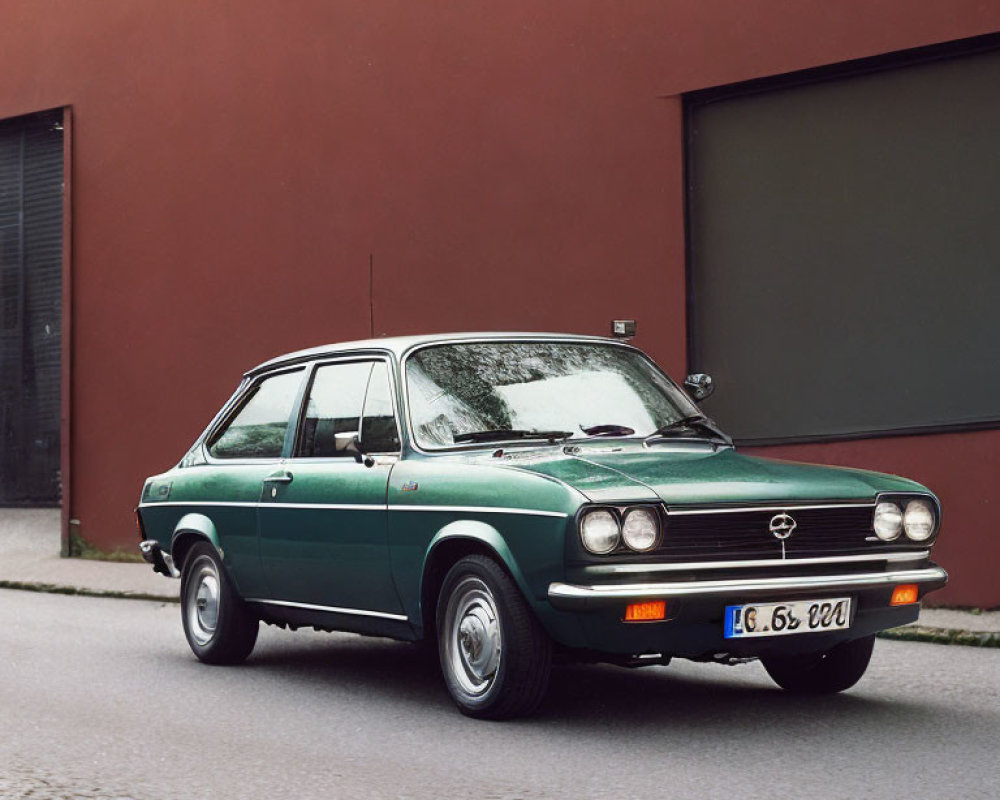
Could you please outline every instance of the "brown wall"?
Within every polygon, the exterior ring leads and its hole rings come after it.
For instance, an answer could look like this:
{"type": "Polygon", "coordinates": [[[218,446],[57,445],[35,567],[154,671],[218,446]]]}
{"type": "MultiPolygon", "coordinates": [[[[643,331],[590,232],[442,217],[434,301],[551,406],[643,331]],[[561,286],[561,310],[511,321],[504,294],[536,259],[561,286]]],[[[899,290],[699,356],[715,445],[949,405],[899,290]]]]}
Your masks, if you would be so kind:
{"type": "MultiPolygon", "coordinates": [[[[144,476],[171,465],[226,397],[244,368],[285,350],[368,335],[368,254],[374,257],[376,334],[465,329],[535,329],[604,333],[612,317],[637,317],[642,345],[676,375],[685,370],[684,267],[681,92],[999,30],[1000,6],[973,0],[822,0],[678,2],[495,2],[242,2],[31,1],[5,3],[0,38],[0,118],[57,106],[73,106],[73,153],[71,514],[88,540],[106,547],[133,542],[131,512],[144,476]]],[[[992,432],[784,449],[790,455],[889,469],[926,480],[944,499],[948,521],[941,556],[956,580],[941,597],[952,602],[1000,604],[1000,590],[979,565],[987,531],[972,518],[1000,498],[992,432]]]]}

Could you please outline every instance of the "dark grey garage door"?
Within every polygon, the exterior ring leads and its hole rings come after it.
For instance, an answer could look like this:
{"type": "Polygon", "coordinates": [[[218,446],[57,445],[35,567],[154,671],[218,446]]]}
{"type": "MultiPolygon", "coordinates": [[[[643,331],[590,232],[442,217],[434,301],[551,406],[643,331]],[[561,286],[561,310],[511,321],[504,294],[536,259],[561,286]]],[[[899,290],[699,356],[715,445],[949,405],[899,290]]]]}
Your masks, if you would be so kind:
{"type": "Polygon", "coordinates": [[[63,146],[62,111],[55,111],[0,121],[0,441],[0,505],[58,505],[60,497],[59,459],[60,443],[61,278],[63,206],[63,146]]]}
{"type": "Polygon", "coordinates": [[[1000,103],[1000,42],[995,38],[900,56],[844,74],[799,75],[691,96],[688,108],[691,313],[691,367],[712,373],[718,390],[705,407],[738,441],[758,443],[846,437],[1000,425],[1000,103]]]}

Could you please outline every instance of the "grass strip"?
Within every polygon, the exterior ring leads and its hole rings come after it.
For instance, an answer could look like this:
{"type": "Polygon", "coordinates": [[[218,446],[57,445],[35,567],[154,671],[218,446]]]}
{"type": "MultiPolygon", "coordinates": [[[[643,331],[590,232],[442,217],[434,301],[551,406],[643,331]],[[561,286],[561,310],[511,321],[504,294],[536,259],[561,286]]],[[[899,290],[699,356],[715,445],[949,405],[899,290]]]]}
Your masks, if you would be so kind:
{"type": "Polygon", "coordinates": [[[70,586],[43,583],[0,580],[0,589],[7,589],[45,593],[93,597],[142,600],[161,602],[179,602],[179,596],[172,596],[114,590],[99,590],[70,586]]]}
{"type": "Polygon", "coordinates": [[[1000,647],[1000,633],[994,632],[981,632],[914,625],[910,625],[881,631],[877,635],[881,638],[908,641],[913,641],[952,645],[959,645],[979,647],[1000,647]]]}

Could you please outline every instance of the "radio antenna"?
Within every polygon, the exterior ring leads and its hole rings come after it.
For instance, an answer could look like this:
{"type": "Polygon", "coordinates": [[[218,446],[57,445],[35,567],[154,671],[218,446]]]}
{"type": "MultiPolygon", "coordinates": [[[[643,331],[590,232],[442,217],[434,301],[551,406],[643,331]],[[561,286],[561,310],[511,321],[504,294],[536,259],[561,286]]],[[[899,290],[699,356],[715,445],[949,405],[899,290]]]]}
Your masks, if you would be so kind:
{"type": "Polygon", "coordinates": [[[370,252],[369,259],[369,295],[370,317],[370,335],[373,339],[375,335],[374,314],[374,277],[373,256],[370,252]]]}

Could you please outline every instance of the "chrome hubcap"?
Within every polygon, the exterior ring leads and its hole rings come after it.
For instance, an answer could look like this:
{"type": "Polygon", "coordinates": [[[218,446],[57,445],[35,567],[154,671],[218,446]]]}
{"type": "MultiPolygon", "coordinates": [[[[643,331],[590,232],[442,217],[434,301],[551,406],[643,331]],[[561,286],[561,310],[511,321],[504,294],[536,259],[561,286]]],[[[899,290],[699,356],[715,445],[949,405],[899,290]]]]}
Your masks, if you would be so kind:
{"type": "Polygon", "coordinates": [[[187,594],[187,616],[189,631],[198,644],[205,645],[211,641],[215,634],[218,623],[220,602],[220,583],[218,571],[213,561],[206,557],[201,557],[194,566],[187,594]]]}
{"type": "Polygon", "coordinates": [[[452,595],[448,605],[446,639],[446,658],[449,671],[464,691],[473,695],[484,695],[493,685],[500,665],[502,653],[502,637],[495,602],[489,589],[480,579],[471,577],[463,580],[452,595]]]}

